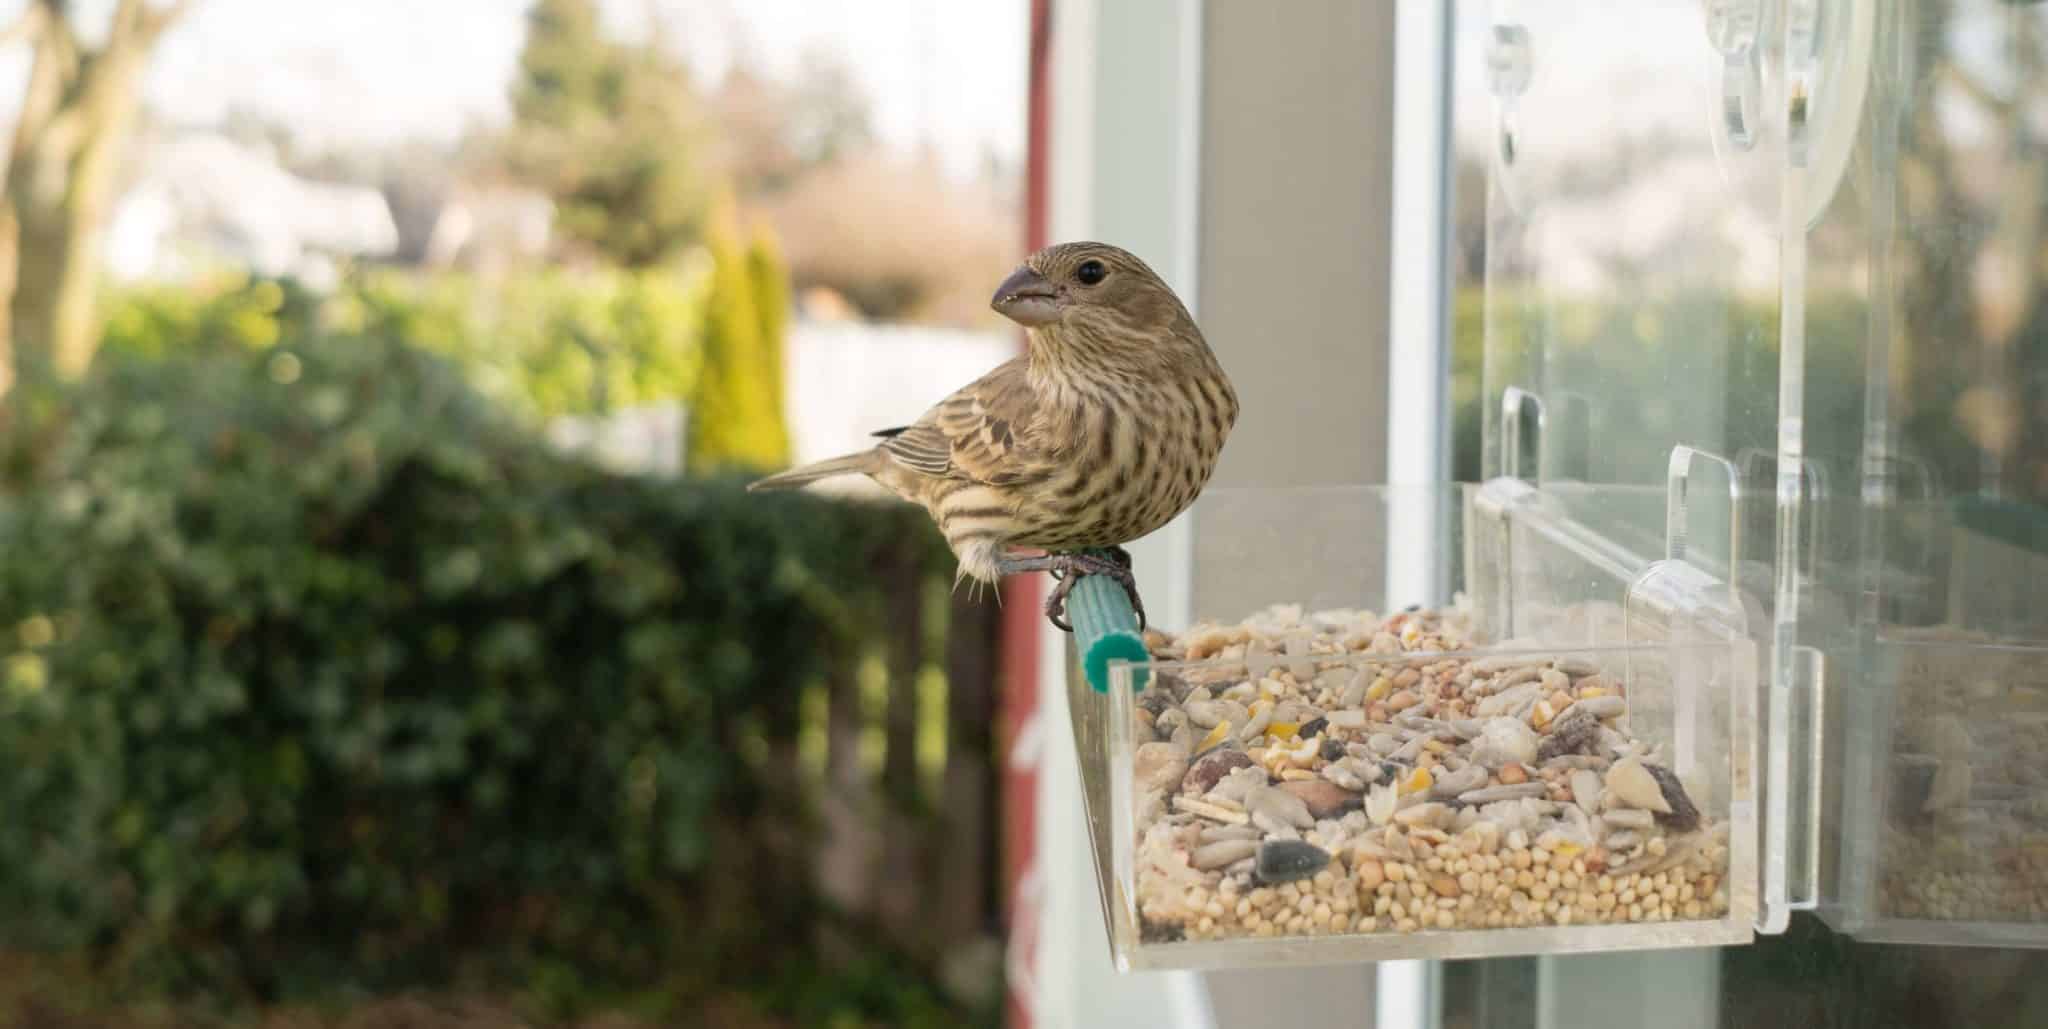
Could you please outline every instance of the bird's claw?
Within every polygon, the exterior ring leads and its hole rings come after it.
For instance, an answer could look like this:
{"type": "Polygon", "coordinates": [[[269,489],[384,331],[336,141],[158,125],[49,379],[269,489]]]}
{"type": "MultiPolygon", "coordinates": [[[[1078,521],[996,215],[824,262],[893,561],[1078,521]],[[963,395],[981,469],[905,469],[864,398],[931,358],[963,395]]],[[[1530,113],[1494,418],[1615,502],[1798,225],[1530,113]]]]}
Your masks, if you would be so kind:
{"type": "Polygon", "coordinates": [[[1056,588],[1053,594],[1048,597],[1045,609],[1046,616],[1051,624],[1061,631],[1069,634],[1073,632],[1072,626],[1064,617],[1064,588],[1056,588]]]}
{"type": "Polygon", "coordinates": [[[1123,587],[1138,619],[1140,633],[1147,627],[1146,613],[1131,571],[1131,558],[1121,547],[1110,548],[1108,559],[1088,554],[1062,555],[1058,565],[1048,570],[1057,584],[1045,601],[1044,612],[1051,623],[1063,632],[1073,633],[1072,625],[1065,615],[1065,601],[1075,584],[1087,575],[1100,575],[1110,578],[1123,587]]]}

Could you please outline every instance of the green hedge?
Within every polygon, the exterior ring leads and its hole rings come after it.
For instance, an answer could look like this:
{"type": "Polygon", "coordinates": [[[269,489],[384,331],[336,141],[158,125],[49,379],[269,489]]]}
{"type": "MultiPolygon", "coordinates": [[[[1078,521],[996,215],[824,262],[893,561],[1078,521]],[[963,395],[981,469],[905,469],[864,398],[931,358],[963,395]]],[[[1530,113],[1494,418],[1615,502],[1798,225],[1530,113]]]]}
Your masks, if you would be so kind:
{"type": "Polygon", "coordinates": [[[514,413],[537,417],[582,414],[686,398],[697,385],[705,320],[712,306],[710,260],[700,258],[649,269],[541,269],[490,279],[454,274],[420,275],[376,269],[354,273],[332,297],[318,297],[287,281],[225,277],[205,284],[140,286],[115,291],[105,298],[106,327],[102,350],[114,356],[165,357],[218,348],[259,349],[324,331],[396,338],[450,359],[473,386],[514,413]]]}
{"type": "Polygon", "coordinates": [[[689,409],[686,468],[693,474],[752,473],[785,466],[791,457],[783,378],[791,299],[788,271],[772,234],[763,227],[744,237],[731,216],[715,224],[706,248],[666,265],[641,269],[535,269],[497,279],[373,269],[352,274],[332,296],[318,296],[288,281],[226,276],[198,285],[145,285],[114,290],[107,298],[103,352],[118,357],[167,357],[214,349],[257,350],[325,331],[397,338],[450,359],[473,386],[508,410],[531,419],[593,414],[657,403],[683,402],[689,409]]]}
{"type": "Polygon", "coordinates": [[[0,943],[89,949],[125,982],[282,995],[498,975],[564,995],[587,983],[668,981],[683,996],[792,975],[818,912],[800,858],[808,812],[761,758],[794,735],[799,692],[877,623],[873,568],[908,558],[947,576],[944,548],[914,510],[742,494],[735,483],[619,478],[553,455],[469,387],[449,363],[379,335],[341,335],[155,360],[111,349],[47,424],[12,423],[0,440],[10,477],[0,499],[0,889],[0,943]]]}

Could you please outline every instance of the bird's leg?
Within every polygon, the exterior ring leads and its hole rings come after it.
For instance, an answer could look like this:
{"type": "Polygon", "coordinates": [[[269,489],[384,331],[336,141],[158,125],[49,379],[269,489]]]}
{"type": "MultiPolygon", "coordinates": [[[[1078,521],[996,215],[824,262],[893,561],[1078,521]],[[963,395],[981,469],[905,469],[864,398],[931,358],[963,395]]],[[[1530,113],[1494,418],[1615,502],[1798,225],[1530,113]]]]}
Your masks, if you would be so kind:
{"type": "Polygon", "coordinates": [[[1078,581],[1078,576],[1055,575],[1056,585],[1045,601],[1043,610],[1050,623],[1062,631],[1071,633],[1073,628],[1065,616],[1065,601],[1074,584],[1078,581]]]}
{"type": "Polygon", "coordinates": [[[1049,553],[1044,555],[1025,557],[1004,556],[997,559],[997,573],[1001,576],[1044,570],[1056,581],[1056,586],[1046,600],[1043,610],[1053,625],[1063,631],[1071,633],[1071,624],[1064,619],[1064,599],[1079,576],[1089,573],[1084,566],[1095,562],[1086,555],[1066,553],[1049,553]]]}
{"type": "Polygon", "coordinates": [[[1109,572],[1109,577],[1115,579],[1125,590],[1138,620],[1140,633],[1147,628],[1147,618],[1142,600],[1135,586],[1132,556],[1121,546],[1110,546],[1104,551],[1115,565],[1118,571],[1109,572]]]}
{"type": "Polygon", "coordinates": [[[1058,577],[1071,567],[1075,554],[1049,554],[1020,557],[1006,554],[996,558],[996,573],[1000,577],[1037,571],[1047,571],[1058,577]]]}
{"type": "Polygon", "coordinates": [[[1138,617],[1141,632],[1145,626],[1145,612],[1129,567],[1129,557],[1119,548],[1113,548],[1108,558],[1089,553],[1065,553],[1021,558],[1005,557],[998,560],[998,574],[1006,575],[1032,571],[1046,571],[1054,576],[1057,584],[1045,602],[1044,611],[1050,622],[1063,631],[1072,632],[1071,624],[1065,617],[1065,599],[1082,576],[1097,575],[1111,578],[1124,588],[1138,617]]]}
{"type": "Polygon", "coordinates": [[[1076,555],[1048,553],[1043,555],[1023,557],[1005,555],[997,558],[996,569],[998,576],[1006,577],[1010,575],[1039,571],[1046,571],[1058,584],[1046,600],[1044,610],[1049,620],[1062,631],[1071,632],[1071,625],[1061,617],[1066,593],[1071,589],[1071,579],[1068,574],[1076,568],[1076,555]]]}

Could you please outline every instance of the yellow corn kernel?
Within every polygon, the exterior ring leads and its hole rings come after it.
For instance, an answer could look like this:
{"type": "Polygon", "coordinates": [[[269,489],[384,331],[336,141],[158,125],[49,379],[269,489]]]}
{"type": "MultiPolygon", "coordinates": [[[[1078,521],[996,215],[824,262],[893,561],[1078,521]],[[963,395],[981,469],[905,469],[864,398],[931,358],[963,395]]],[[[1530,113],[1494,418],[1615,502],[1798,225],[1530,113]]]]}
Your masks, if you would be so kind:
{"type": "Polygon", "coordinates": [[[1369,702],[1384,700],[1392,690],[1392,682],[1386,676],[1379,676],[1371,683],[1365,695],[1365,699],[1369,702]]]}
{"type": "Polygon", "coordinates": [[[1197,754],[1220,744],[1230,736],[1231,724],[1228,720],[1218,721],[1218,723],[1201,742],[1196,749],[1197,754]]]}
{"type": "Polygon", "coordinates": [[[1603,688],[1599,687],[1586,687],[1581,690],[1579,695],[1580,699],[1586,699],[1595,698],[1607,695],[1607,691],[1603,688]]]}
{"type": "Polygon", "coordinates": [[[1404,795],[1429,790],[1434,784],[1434,778],[1426,768],[1418,768],[1400,786],[1400,793],[1404,795]]]}
{"type": "Polygon", "coordinates": [[[1286,741],[1298,736],[1299,722],[1281,722],[1277,721],[1269,723],[1266,732],[1267,736],[1278,741],[1286,741]]]}

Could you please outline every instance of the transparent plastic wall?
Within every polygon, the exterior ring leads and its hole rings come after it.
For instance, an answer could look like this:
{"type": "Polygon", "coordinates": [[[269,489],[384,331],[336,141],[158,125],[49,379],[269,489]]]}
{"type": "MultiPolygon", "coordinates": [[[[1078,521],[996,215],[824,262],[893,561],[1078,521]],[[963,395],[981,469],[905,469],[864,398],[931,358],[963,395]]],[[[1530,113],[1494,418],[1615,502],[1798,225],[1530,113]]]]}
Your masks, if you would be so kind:
{"type": "MultiPolygon", "coordinates": [[[[1766,931],[1781,931],[1790,908],[1812,904],[1818,859],[1814,807],[1814,694],[1801,672],[1791,611],[1780,611],[1778,515],[1782,336],[1800,318],[1799,249],[1782,246],[1796,148],[1838,177],[1854,126],[1798,135],[1786,89],[1794,68],[1785,51],[1795,0],[1749,3],[1690,0],[1497,0],[1488,6],[1485,58],[1491,117],[1483,136],[1487,173],[1481,469],[1496,491],[1499,479],[1528,483],[1547,533],[1582,541],[1574,550],[1626,571],[1670,559],[1700,582],[1725,584],[1770,689],[1757,711],[1768,756],[1759,771],[1766,931]]],[[[1569,577],[1537,575],[1477,595],[1481,605],[1510,605],[1516,617],[1572,600],[1569,577]]],[[[1838,51],[1815,49],[1808,64],[1833,68],[1843,60],[1838,51]]]]}
{"type": "Polygon", "coordinates": [[[1705,946],[1747,942],[1760,915],[1757,658],[1723,589],[1669,561],[1627,570],[1555,527],[1542,497],[1507,484],[1208,490],[1196,509],[1204,531],[1218,537],[1199,573],[1233,585],[1228,610],[1196,610],[1196,623],[1152,635],[1149,665],[1113,664],[1104,690],[1070,674],[1068,695],[1110,944],[1121,968],[1230,967],[1705,946]],[[1408,517],[1440,510],[1455,515],[1441,539],[1450,595],[1408,597],[1385,593],[1388,530],[1408,517]],[[1500,592],[1473,577],[1504,579],[1508,595],[1542,598],[1531,611],[1481,606],[1469,598],[1500,592]]]}
{"type": "MultiPolygon", "coordinates": [[[[1695,573],[1732,580],[1763,664],[1763,847],[1768,909],[1814,906],[1838,926],[1875,941],[2048,944],[2048,549],[2048,44],[2048,6],[2013,0],[1721,0],[1626,3],[1494,2],[1486,54],[1491,95],[1483,404],[1485,474],[1530,482],[1539,522],[1624,568],[1677,548],[1695,573]],[[1673,487],[1689,467],[1690,507],[1673,487]]],[[[1480,596],[1519,613],[1539,609],[1570,577],[1534,576],[1480,596]]]]}
{"type": "Polygon", "coordinates": [[[1150,665],[1113,669],[1106,693],[1071,674],[1069,692],[1107,929],[1122,967],[1202,967],[1728,945],[1780,927],[1812,864],[1798,860],[1787,768],[1795,724],[1763,690],[1771,632],[1770,498],[1744,490],[1745,472],[1774,469],[1782,138],[1769,131],[1759,26],[1704,23],[1694,2],[1504,6],[1489,55],[1498,100],[1489,181],[1484,325],[1485,482],[1404,487],[1209,491],[1197,505],[1196,622],[1152,638],[1150,665]],[[1391,528],[1444,515],[1434,564],[1449,570],[1440,596],[1387,593],[1391,528]]]}
{"type": "Polygon", "coordinates": [[[1497,0],[1489,9],[1486,254],[1483,310],[1483,483],[1432,487],[1212,491],[1198,503],[1200,596],[1230,601],[1150,641],[1153,664],[1115,668],[1106,693],[1073,675],[1069,687],[1107,929],[1123,967],[1184,967],[1558,952],[1738,943],[1808,907],[1863,938],[1938,943],[2048,944],[2048,192],[2048,5],[2012,0],[1497,0]],[[1445,595],[1386,594],[1389,527],[1444,512],[1445,595]],[[1550,737],[1571,710],[1601,723],[1567,749],[1503,763],[1485,735],[1550,737]],[[1626,761],[1654,764],[1703,817],[1673,819],[1626,761]],[[1618,847],[1624,868],[1666,876],[1603,902],[1618,847]],[[1555,885],[1497,867],[1513,852],[1550,865],[1555,885]],[[1659,831],[1688,865],[1635,864],[1659,831]]]}
{"type": "MultiPolygon", "coordinates": [[[[1777,226],[1784,141],[1763,94],[1768,70],[1759,22],[1710,21],[1698,0],[1496,1],[1486,51],[1492,118],[1487,140],[1482,473],[1539,481],[1573,519],[1640,561],[1658,555],[1665,535],[1665,488],[1673,448],[1684,446],[1752,465],[1774,453],[1780,270],[1777,226]]],[[[1730,560],[1756,562],[1744,587],[1768,595],[1768,534],[1754,538],[1746,554],[1729,555],[1725,503],[1702,517],[1691,559],[1724,575],[1730,560]]]]}
{"type": "Polygon", "coordinates": [[[1798,647],[1816,655],[1827,702],[1825,916],[1864,939],[1944,943],[2048,944],[2048,280],[2048,5],[1990,0],[1858,4],[1852,16],[1816,24],[1855,59],[1814,82],[1815,112],[1854,132],[1840,183],[1794,165],[1791,186],[1804,192],[1802,318],[1786,342],[1784,368],[1794,423],[1781,457],[1797,456],[1803,505],[1791,545],[1799,570],[1798,647]]]}

